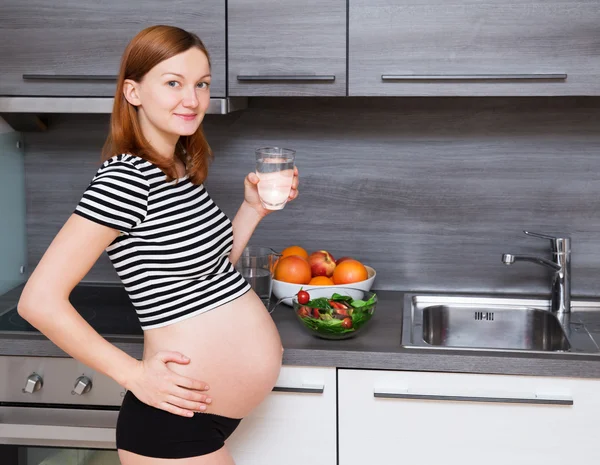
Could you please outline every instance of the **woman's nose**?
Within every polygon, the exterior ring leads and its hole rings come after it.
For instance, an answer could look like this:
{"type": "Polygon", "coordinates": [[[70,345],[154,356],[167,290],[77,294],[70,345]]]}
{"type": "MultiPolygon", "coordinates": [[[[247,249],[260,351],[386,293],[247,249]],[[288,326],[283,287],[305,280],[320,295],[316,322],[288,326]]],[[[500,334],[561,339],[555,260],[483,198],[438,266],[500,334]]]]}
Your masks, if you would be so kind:
{"type": "Polygon", "coordinates": [[[194,108],[198,106],[198,100],[195,87],[190,90],[186,90],[182,104],[186,107],[194,108]]]}

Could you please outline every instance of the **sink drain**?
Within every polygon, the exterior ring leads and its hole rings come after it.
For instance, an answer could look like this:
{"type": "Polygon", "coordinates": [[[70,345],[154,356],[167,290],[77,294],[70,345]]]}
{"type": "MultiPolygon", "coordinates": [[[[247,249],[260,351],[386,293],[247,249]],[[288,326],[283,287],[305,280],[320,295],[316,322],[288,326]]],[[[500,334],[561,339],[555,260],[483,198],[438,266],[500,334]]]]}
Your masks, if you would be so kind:
{"type": "Polygon", "coordinates": [[[479,312],[475,312],[474,316],[475,320],[480,321],[493,321],[494,319],[494,313],[492,312],[487,312],[477,311],[479,312]]]}

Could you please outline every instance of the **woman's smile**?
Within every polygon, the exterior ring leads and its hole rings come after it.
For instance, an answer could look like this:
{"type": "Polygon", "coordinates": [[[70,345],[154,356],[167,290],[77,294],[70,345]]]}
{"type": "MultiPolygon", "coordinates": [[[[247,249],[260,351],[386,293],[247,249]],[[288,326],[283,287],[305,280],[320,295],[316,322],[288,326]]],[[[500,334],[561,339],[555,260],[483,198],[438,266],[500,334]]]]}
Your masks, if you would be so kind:
{"type": "Polygon", "coordinates": [[[184,113],[186,114],[178,113],[174,113],[174,115],[184,120],[185,121],[192,121],[196,119],[197,115],[196,113],[184,113]]]}

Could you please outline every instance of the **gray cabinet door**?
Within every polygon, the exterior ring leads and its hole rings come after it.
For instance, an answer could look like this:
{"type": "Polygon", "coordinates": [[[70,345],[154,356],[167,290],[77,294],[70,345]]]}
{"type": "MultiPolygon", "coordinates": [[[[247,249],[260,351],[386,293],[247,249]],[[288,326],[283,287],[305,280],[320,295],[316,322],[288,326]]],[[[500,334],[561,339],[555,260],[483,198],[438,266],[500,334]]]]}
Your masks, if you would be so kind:
{"type": "Polygon", "coordinates": [[[500,96],[539,95],[600,95],[600,3],[596,0],[521,0],[514,2],[503,0],[462,0],[458,2],[443,0],[349,0],[349,95],[354,96],[446,96],[463,95],[467,96],[494,95],[500,96]]]}
{"type": "Polygon", "coordinates": [[[230,96],[346,96],[346,37],[347,11],[346,0],[228,0],[228,78],[230,96]]]}
{"type": "Polygon", "coordinates": [[[0,95],[43,96],[113,96],[115,87],[114,77],[118,74],[121,56],[127,44],[136,33],[148,26],[158,24],[174,25],[197,33],[205,44],[211,56],[212,74],[211,97],[225,97],[225,0],[185,0],[130,2],[119,0],[2,0],[0,8],[0,95]]]}

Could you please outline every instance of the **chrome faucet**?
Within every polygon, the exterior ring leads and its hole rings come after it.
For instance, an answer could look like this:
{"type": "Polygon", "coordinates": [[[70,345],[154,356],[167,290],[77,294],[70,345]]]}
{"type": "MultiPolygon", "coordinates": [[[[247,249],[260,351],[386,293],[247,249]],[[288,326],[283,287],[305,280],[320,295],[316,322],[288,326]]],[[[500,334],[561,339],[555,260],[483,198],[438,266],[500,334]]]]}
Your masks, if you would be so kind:
{"type": "Polygon", "coordinates": [[[568,237],[555,237],[549,235],[524,231],[526,235],[551,240],[552,260],[534,256],[506,254],[502,254],[502,262],[507,265],[510,265],[517,261],[530,261],[544,266],[553,270],[552,280],[551,307],[552,312],[558,316],[562,316],[570,313],[571,309],[570,301],[571,293],[571,268],[570,264],[571,246],[571,239],[568,237]]]}

